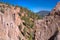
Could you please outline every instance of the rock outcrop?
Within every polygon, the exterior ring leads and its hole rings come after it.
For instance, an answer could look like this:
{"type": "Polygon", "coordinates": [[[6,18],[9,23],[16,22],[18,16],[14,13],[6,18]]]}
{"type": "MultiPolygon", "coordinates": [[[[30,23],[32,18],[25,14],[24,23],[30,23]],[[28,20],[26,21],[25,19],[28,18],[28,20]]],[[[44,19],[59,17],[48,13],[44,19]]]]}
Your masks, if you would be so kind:
{"type": "Polygon", "coordinates": [[[34,20],[39,19],[39,16],[36,14],[35,14],[29,10],[25,8],[17,6],[15,6],[8,4],[0,3],[0,40],[34,40],[34,33],[33,28],[34,24],[34,20]]]}
{"type": "Polygon", "coordinates": [[[46,16],[42,19],[40,20],[36,20],[35,23],[36,24],[35,27],[36,27],[35,34],[35,40],[60,40],[60,2],[58,2],[55,8],[46,16]]]}
{"type": "Polygon", "coordinates": [[[20,21],[19,19],[17,19],[18,18],[17,13],[19,12],[15,10],[18,10],[18,9],[14,10],[13,8],[9,8],[8,5],[5,5],[5,4],[0,4],[0,40],[19,40],[19,30],[17,25],[18,23],[17,22],[18,20],[20,21]],[[15,12],[14,11],[15,11],[15,12]],[[16,15],[16,16],[15,16],[16,15]],[[16,22],[16,23],[15,23],[16,22]]]}
{"type": "Polygon", "coordinates": [[[39,18],[41,17],[37,15],[32,12],[27,10],[27,9],[21,7],[9,5],[1,3],[0,4],[0,40],[60,40],[60,2],[58,3],[57,3],[56,7],[47,15],[42,19],[39,18]],[[40,20],[37,20],[38,19],[40,20]]]}

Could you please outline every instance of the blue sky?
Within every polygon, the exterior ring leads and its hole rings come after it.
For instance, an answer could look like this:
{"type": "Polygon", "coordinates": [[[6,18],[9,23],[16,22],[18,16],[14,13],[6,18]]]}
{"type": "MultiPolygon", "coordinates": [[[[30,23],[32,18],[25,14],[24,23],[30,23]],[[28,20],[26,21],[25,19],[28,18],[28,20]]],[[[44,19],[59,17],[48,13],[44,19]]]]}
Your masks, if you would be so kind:
{"type": "Polygon", "coordinates": [[[25,7],[34,12],[36,12],[40,11],[45,10],[49,11],[53,9],[59,0],[0,0],[0,2],[6,2],[10,4],[18,5],[24,7],[25,7]]]}

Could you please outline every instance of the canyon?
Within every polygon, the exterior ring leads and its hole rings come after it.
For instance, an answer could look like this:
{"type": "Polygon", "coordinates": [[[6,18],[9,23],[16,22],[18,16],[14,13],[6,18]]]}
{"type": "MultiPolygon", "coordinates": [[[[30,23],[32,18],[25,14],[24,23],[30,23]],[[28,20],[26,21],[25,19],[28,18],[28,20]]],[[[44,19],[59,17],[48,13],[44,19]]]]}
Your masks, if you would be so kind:
{"type": "Polygon", "coordinates": [[[55,8],[51,10],[51,12],[49,14],[42,18],[38,15],[33,12],[32,12],[29,10],[25,8],[17,6],[7,5],[9,4],[0,3],[0,40],[60,40],[60,2],[58,2],[55,8]]]}

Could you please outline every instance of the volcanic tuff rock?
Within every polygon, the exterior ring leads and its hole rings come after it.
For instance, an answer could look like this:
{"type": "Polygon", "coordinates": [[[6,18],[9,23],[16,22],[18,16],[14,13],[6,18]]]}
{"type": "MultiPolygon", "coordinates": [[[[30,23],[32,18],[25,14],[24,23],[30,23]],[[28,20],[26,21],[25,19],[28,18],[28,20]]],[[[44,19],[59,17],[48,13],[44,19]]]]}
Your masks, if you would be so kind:
{"type": "Polygon", "coordinates": [[[40,20],[35,21],[35,25],[36,23],[35,28],[36,26],[35,35],[35,40],[60,40],[60,2],[58,2],[55,8],[46,16],[42,19],[40,20]]]}
{"type": "Polygon", "coordinates": [[[25,8],[17,6],[15,6],[8,4],[0,3],[0,40],[33,40],[34,38],[34,30],[33,32],[34,20],[41,18],[36,14],[35,14],[29,10],[25,8]]]}
{"type": "Polygon", "coordinates": [[[17,14],[19,11],[18,11],[18,8],[16,10],[14,10],[14,8],[12,8],[10,9],[8,6],[8,5],[5,5],[5,4],[0,4],[0,40],[20,40],[18,38],[19,37],[19,30],[17,24],[19,25],[19,23],[16,22],[21,21],[18,18],[17,14]],[[17,11],[16,10],[17,10],[17,11]],[[16,11],[16,12],[15,11],[16,11]],[[15,16],[16,15],[16,16],[15,16]],[[18,20],[18,21],[17,21],[18,20]]]}
{"type": "Polygon", "coordinates": [[[22,29],[22,32],[25,26],[21,23],[23,22],[18,14],[20,13],[20,8],[18,7],[13,6],[1,3],[0,4],[0,40],[28,40],[26,39],[25,38],[22,34],[21,31],[22,29]],[[21,29],[20,31],[18,26],[21,24],[23,27],[21,29]]]}
{"type": "Polygon", "coordinates": [[[39,18],[41,17],[37,15],[32,12],[27,10],[27,9],[21,7],[9,5],[1,3],[0,4],[0,40],[60,40],[60,2],[58,3],[57,3],[56,7],[46,16],[42,19],[39,18]],[[39,20],[36,19],[41,19],[39,20]]]}

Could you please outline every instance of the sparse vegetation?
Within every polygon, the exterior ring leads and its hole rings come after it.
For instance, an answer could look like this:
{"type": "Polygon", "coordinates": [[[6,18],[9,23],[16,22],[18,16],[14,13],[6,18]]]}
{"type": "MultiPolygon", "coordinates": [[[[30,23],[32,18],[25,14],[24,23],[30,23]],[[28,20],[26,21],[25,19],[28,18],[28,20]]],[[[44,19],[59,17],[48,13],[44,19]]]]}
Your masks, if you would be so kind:
{"type": "MultiPolygon", "coordinates": [[[[40,16],[38,15],[37,14],[27,9],[27,8],[24,8],[20,6],[20,7],[19,6],[14,6],[15,7],[14,10],[16,10],[17,7],[19,7],[20,8],[20,12],[18,12],[18,15],[20,16],[21,20],[25,21],[21,24],[18,27],[21,32],[21,33],[23,36],[29,35],[27,36],[29,40],[33,40],[33,33],[31,32],[31,30],[33,30],[33,27],[34,27],[34,22],[36,19],[40,19],[40,16]],[[24,29],[24,30],[22,25],[24,25],[25,26],[24,29]],[[22,13],[24,14],[24,16],[22,16],[22,13]],[[23,31],[21,31],[23,29],[23,31]],[[27,30],[28,30],[28,33],[27,30]],[[24,13],[24,12],[26,12],[24,13]],[[30,30],[30,29],[32,29],[30,30]],[[30,32],[29,32],[30,31],[30,32]]],[[[0,8],[0,10],[3,14],[5,10],[4,8],[6,7],[3,5],[3,7],[2,8],[0,8]]],[[[7,10],[6,11],[8,10],[8,8],[10,8],[11,7],[10,4],[8,4],[6,3],[8,6],[7,6],[7,10]]],[[[19,37],[19,40],[21,40],[21,38],[19,37]]],[[[12,5],[13,6],[13,5],[12,5]]]]}
{"type": "Polygon", "coordinates": [[[20,16],[23,21],[24,19],[23,25],[25,25],[26,26],[24,29],[24,35],[27,36],[25,35],[28,34],[29,35],[28,40],[33,40],[34,34],[33,33],[35,32],[33,32],[27,33],[27,28],[26,30],[26,28],[27,27],[30,31],[30,27],[32,29],[34,26],[34,21],[38,19],[39,19],[43,18],[41,17],[35,13],[25,8],[21,7],[20,6],[21,11],[20,9],[20,14],[24,12],[25,12],[24,16],[20,16]],[[26,15],[27,15],[27,16],[26,17],[26,15]]]}
{"type": "Polygon", "coordinates": [[[4,8],[0,8],[0,10],[3,14],[4,12],[4,8]]]}
{"type": "Polygon", "coordinates": [[[27,31],[26,27],[25,29],[24,27],[24,35],[26,35],[27,31]]]}
{"type": "Polygon", "coordinates": [[[33,33],[34,32],[30,32],[29,40],[33,40],[33,35],[34,37],[33,33]]]}
{"type": "Polygon", "coordinates": [[[40,16],[35,13],[32,12],[25,8],[22,8],[21,6],[21,12],[25,11],[27,13],[24,14],[25,15],[20,18],[25,21],[24,25],[26,26],[30,26],[28,27],[33,28],[34,24],[34,20],[42,18],[40,16]],[[26,15],[27,14],[27,17],[26,15]]]}
{"type": "Polygon", "coordinates": [[[20,8],[20,13],[22,13],[24,9],[21,7],[20,8]]]}

